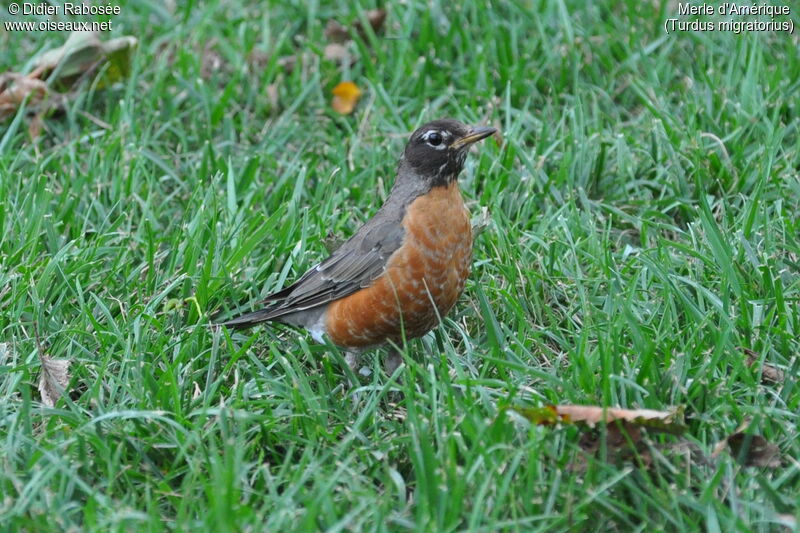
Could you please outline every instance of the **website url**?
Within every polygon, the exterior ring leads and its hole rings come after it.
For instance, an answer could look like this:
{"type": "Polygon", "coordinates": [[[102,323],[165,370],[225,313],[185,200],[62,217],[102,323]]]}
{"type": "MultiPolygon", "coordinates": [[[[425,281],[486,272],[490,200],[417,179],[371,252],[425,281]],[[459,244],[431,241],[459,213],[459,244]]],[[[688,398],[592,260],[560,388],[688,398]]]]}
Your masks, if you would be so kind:
{"type": "Polygon", "coordinates": [[[113,21],[96,22],[76,21],[55,21],[46,20],[42,21],[4,21],[4,27],[7,32],[15,32],[20,31],[24,32],[47,31],[87,31],[102,32],[111,31],[113,21]]]}

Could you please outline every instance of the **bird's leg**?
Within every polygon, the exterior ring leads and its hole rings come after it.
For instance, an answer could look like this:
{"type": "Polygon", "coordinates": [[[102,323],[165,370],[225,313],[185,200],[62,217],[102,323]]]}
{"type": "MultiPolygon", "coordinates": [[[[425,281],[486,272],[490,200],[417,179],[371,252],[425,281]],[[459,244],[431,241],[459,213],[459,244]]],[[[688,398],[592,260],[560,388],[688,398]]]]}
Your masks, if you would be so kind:
{"type": "MultiPolygon", "coordinates": [[[[345,351],[344,360],[352,372],[357,375],[368,376],[371,372],[369,368],[361,368],[361,352],[357,351],[345,351]]],[[[384,370],[390,378],[403,362],[402,356],[397,348],[390,347],[384,361],[384,370]]]]}
{"type": "Polygon", "coordinates": [[[399,350],[393,347],[390,347],[386,356],[384,360],[384,370],[389,378],[390,378],[403,362],[403,360],[399,350]]]}
{"type": "Polygon", "coordinates": [[[344,359],[346,363],[350,369],[354,374],[358,374],[360,363],[361,356],[359,352],[350,351],[346,351],[344,359]]]}

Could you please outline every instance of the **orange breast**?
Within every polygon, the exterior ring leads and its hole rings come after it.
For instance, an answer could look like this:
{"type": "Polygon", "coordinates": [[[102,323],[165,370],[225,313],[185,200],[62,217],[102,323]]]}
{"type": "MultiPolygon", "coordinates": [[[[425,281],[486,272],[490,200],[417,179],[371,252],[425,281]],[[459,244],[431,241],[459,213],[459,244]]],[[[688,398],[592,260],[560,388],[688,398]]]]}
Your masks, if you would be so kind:
{"type": "Polygon", "coordinates": [[[373,282],[371,286],[330,304],[325,319],[326,331],[333,344],[344,347],[364,347],[379,344],[389,340],[400,342],[403,330],[407,339],[421,336],[438,324],[440,318],[448,313],[462,292],[469,273],[472,253],[472,234],[469,216],[456,182],[446,187],[436,187],[429,193],[415,200],[408,208],[402,223],[406,231],[403,245],[390,257],[384,274],[373,282]]]}

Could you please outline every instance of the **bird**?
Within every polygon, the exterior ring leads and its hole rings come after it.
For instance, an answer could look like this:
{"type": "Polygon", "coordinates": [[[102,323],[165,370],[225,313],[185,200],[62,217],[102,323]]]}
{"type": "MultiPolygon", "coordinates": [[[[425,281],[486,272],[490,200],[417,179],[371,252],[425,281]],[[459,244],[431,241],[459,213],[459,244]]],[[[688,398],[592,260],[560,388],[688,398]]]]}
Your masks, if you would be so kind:
{"type": "Polygon", "coordinates": [[[311,268],[294,283],[267,296],[261,303],[264,307],[218,323],[234,330],[272,321],[306,329],[315,341],[325,345],[327,340],[345,351],[347,364],[355,371],[359,355],[365,351],[389,344],[391,350],[384,363],[384,370],[390,377],[403,361],[394,347],[408,339],[421,337],[437,326],[453,307],[463,291],[470,272],[473,243],[471,220],[457,182],[470,146],[497,132],[493,127],[469,126],[457,120],[446,118],[424,124],[412,133],[398,162],[395,181],[388,197],[377,213],[322,262],[311,268]]]}

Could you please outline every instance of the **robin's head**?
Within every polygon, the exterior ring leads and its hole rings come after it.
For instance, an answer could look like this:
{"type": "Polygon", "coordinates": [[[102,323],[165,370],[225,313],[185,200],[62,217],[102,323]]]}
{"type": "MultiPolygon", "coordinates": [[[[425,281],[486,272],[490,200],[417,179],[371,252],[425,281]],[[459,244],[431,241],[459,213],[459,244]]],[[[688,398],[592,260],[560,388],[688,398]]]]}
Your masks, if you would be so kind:
{"type": "Polygon", "coordinates": [[[497,129],[490,127],[471,127],[452,119],[442,119],[425,124],[412,134],[404,152],[404,163],[412,168],[417,176],[429,182],[431,186],[446,185],[454,181],[462,170],[468,149],[472,144],[493,134],[497,129]]]}

